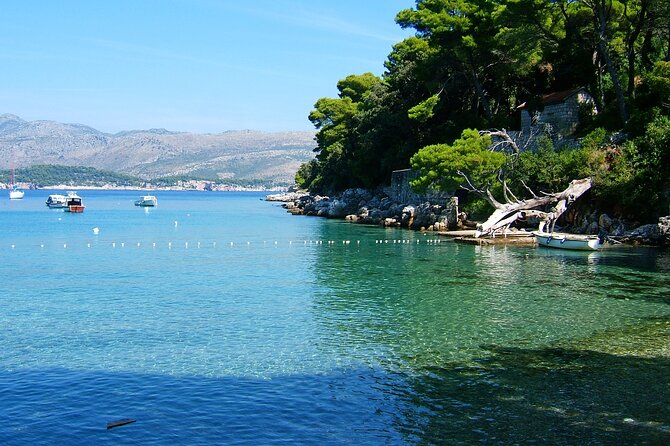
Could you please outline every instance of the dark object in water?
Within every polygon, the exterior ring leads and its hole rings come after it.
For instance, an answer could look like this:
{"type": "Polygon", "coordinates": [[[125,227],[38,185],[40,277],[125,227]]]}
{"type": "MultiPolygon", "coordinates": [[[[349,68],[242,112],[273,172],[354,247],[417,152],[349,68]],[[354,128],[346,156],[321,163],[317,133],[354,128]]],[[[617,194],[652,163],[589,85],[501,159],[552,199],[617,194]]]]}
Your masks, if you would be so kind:
{"type": "Polygon", "coordinates": [[[110,429],[128,424],[133,423],[137,420],[134,419],[126,418],[122,419],[116,420],[115,421],[111,421],[107,423],[107,429],[110,429]]]}

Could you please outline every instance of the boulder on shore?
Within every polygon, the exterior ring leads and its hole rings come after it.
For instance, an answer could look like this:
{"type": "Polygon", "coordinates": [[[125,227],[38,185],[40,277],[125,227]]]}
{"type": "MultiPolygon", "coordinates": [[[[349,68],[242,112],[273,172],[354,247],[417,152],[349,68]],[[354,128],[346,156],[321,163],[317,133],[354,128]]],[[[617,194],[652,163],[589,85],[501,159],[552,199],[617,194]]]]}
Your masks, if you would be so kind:
{"type": "Polygon", "coordinates": [[[660,217],[658,224],[646,224],[624,234],[620,241],[630,243],[666,246],[670,246],[670,216],[662,217],[660,217]]]}
{"type": "Polygon", "coordinates": [[[393,200],[383,192],[375,192],[358,188],[347,190],[337,197],[322,196],[296,192],[267,196],[268,201],[283,201],[288,212],[294,214],[318,216],[337,219],[345,219],[352,222],[367,224],[375,224],[390,227],[402,227],[411,229],[438,230],[456,229],[457,219],[457,207],[454,203],[436,204],[427,202],[423,203],[399,203],[393,200]]]}

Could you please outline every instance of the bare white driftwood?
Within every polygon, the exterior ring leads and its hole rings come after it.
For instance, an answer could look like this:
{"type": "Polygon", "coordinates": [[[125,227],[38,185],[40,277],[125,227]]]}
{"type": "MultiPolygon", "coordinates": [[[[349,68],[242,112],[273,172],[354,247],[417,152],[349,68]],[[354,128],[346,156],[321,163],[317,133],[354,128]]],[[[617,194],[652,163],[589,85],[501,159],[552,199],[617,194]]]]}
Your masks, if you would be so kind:
{"type": "Polygon", "coordinates": [[[553,231],[556,220],[565,212],[570,204],[590,189],[592,183],[590,178],[573,180],[564,191],[556,193],[543,193],[542,196],[538,196],[526,187],[534,198],[523,200],[518,200],[503,181],[503,189],[506,203],[501,203],[495,199],[488,189],[484,191],[479,190],[470,184],[471,190],[479,192],[495,209],[486,221],[478,225],[475,237],[493,234],[497,229],[510,227],[508,226],[518,220],[524,220],[530,217],[538,217],[541,221],[539,230],[544,230],[548,226],[549,232],[553,231]],[[548,213],[537,209],[551,204],[555,204],[548,213]]]}

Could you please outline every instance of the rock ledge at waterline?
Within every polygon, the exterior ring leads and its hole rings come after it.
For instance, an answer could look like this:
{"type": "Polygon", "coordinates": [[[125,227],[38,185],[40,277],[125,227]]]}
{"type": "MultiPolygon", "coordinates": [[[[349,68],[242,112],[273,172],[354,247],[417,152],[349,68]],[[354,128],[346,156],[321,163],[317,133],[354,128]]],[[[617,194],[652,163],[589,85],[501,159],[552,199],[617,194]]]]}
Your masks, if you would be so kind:
{"type": "MultiPolygon", "coordinates": [[[[459,214],[457,206],[452,203],[438,204],[427,202],[417,204],[413,203],[400,203],[391,199],[385,192],[376,192],[360,188],[347,190],[335,197],[312,195],[303,191],[293,190],[280,194],[268,195],[265,200],[283,202],[283,206],[290,214],[314,216],[337,219],[345,219],[351,222],[389,227],[399,227],[415,230],[444,232],[475,227],[473,222],[468,221],[463,213],[459,214]]],[[[629,227],[623,220],[610,218],[607,214],[592,213],[583,216],[575,227],[565,229],[571,232],[586,234],[596,234],[603,231],[615,240],[625,243],[661,246],[670,246],[670,216],[660,217],[658,224],[649,224],[634,228],[629,227]]]]}
{"type": "Polygon", "coordinates": [[[455,206],[432,204],[427,202],[419,204],[404,204],[396,202],[383,193],[377,193],[363,189],[349,189],[336,197],[314,196],[307,193],[293,192],[269,196],[268,201],[285,201],[284,207],[291,213],[297,215],[306,215],[348,220],[354,222],[366,224],[382,225],[386,227],[402,227],[416,230],[439,231],[446,231],[450,228],[456,228],[458,223],[455,206]]]}

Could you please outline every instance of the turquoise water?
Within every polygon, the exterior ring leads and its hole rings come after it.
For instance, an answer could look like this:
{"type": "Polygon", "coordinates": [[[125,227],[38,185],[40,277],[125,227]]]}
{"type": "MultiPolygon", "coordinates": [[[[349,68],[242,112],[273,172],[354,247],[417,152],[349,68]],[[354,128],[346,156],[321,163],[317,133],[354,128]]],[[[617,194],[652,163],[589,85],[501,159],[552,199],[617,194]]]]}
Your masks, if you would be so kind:
{"type": "Polygon", "coordinates": [[[130,191],[79,191],[87,207],[85,214],[69,214],[43,206],[49,191],[28,191],[23,201],[1,200],[0,220],[0,444],[126,445],[208,444],[660,444],[670,442],[670,364],[668,356],[607,351],[608,345],[670,341],[670,256],[668,252],[639,248],[596,253],[564,253],[544,249],[466,246],[416,232],[382,229],[317,218],[291,216],[256,193],[157,192],[159,207],[144,210],[131,204],[142,193],[130,191]],[[134,424],[107,430],[105,423],[122,418],[136,419],[134,424]]]}

